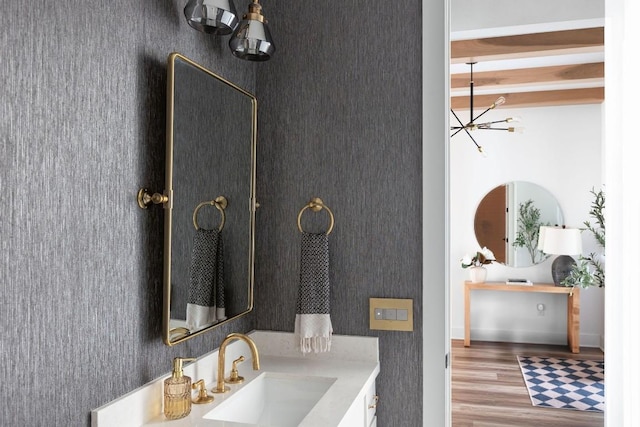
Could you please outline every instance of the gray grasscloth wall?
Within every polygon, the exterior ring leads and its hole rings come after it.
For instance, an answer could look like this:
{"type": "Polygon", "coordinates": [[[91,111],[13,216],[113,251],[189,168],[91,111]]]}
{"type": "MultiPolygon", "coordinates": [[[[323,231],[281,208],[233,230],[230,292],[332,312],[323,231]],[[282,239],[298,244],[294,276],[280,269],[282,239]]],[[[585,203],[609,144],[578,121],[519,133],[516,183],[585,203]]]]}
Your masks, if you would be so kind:
{"type": "MultiPolygon", "coordinates": [[[[0,300],[2,375],[0,390],[6,398],[0,413],[0,425],[88,426],[89,411],[169,371],[172,357],[202,354],[218,346],[227,332],[260,329],[292,331],[297,291],[300,237],[295,223],[298,212],[312,196],[321,196],[337,216],[331,240],[332,318],[335,334],[379,335],[382,370],[378,380],[380,426],[422,426],[421,113],[421,3],[417,0],[390,1],[377,8],[362,0],[343,2],[288,2],[272,0],[263,5],[279,50],[269,63],[255,64],[237,60],[228,53],[226,41],[191,31],[182,17],[183,2],[126,1],[98,2],[62,1],[26,7],[24,1],[4,0],[0,17],[2,60],[0,64],[2,111],[0,119],[0,226],[2,285],[0,300]],[[180,52],[256,94],[259,101],[258,196],[256,274],[256,312],[215,332],[169,349],[160,340],[162,209],[140,210],[134,200],[138,187],[163,188],[166,56],[173,51],[180,52]],[[413,298],[415,312],[414,333],[369,331],[368,327],[368,297],[413,298]]],[[[305,226],[313,230],[326,225],[321,214],[305,214],[305,226]]],[[[247,6],[236,1],[239,11],[247,6]]]]}
{"type": "Polygon", "coordinates": [[[0,339],[0,370],[2,374],[0,426],[87,426],[91,410],[169,371],[174,356],[200,355],[217,347],[226,333],[253,329],[253,314],[220,330],[169,349],[161,342],[162,210],[159,206],[143,212],[134,201],[140,186],[162,191],[164,181],[166,57],[173,51],[180,52],[254,93],[256,65],[231,57],[225,39],[216,39],[190,29],[183,18],[183,1],[61,1],[32,4],[17,0],[3,0],[0,15],[0,82],[1,113],[0,118],[0,257],[1,275],[0,316],[3,332],[0,339]]]}
{"type": "MultiPolygon", "coordinates": [[[[257,76],[258,97],[261,102],[259,117],[259,175],[257,195],[260,206],[257,216],[256,312],[258,329],[293,330],[299,269],[300,237],[296,223],[298,212],[311,197],[320,196],[335,214],[336,226],[330,238],[332,298],[331,317],[335,334],[379,336],[381,371],[377,384],[380,401],[378,416],[380,426],[422,426],[422,307],[421,141],[422,135],[421,112],[421,1],[415,0],[379,3],[377,7],[364,0],[341,2],[298,2],[271,0],[263,6],[278,48],[275,57],[263,66],[257,76]],[[414,300],[414,332],[381,332],[368,329],[369,297],[410,298],[414,300]]],[[[325,215],[306,211],[303,218],[309,231],[319,231],[328,223],[325,215]]]]}

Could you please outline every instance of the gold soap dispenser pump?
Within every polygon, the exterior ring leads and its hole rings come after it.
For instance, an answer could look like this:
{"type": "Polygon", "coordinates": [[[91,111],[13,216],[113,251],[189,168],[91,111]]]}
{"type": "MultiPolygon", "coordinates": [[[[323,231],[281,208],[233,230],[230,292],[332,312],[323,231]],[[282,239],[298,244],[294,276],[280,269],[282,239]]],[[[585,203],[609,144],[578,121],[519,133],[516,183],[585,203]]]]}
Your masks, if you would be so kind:
{"type": "Polygon", "coordinates": [[[178,419],[185,417],[191,412],[191,392],[192,388],[191,383],[191,378],[183,374],[183,363],[197,360],[194,358],[188,358],[176,357],[173,361],[173,371],[172,376],[164,380],[164,414],[166,418],[171,420],[178,419]]]}

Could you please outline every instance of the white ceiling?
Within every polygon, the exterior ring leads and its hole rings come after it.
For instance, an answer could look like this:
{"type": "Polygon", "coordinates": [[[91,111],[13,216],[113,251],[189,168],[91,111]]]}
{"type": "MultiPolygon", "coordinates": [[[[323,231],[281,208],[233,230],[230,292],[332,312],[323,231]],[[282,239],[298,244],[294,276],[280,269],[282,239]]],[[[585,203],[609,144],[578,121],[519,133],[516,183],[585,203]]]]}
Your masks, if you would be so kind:
{"type": "Polygon", "coordinates": [[[466,32],[467,38],[490,37],[516,34],[516,32],[508,32],[511,27],[518,28],[528,33],[539,32],[541,25],[547,27],[546,31],[601,26],[605,15],[605,9],[604,0],[451,0],[450,27],[452,35],[463,36],[466,32]],[[485,31],[485,34],[473,34],[474,31],[485,31]],[[587,23],[591,20],[599,21],[592,24],[587,23]],[[578,26],[571,27],[574,20],[578,26]],[[527,31],[527,25],[532,27],[527,31]]]}

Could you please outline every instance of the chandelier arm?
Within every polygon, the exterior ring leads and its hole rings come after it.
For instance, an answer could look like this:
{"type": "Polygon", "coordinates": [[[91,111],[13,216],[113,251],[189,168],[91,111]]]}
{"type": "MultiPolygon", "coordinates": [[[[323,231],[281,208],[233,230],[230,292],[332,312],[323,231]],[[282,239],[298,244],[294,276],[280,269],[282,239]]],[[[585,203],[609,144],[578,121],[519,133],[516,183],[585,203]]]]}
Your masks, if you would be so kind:
{"type": "Polygon", "coordinates": [[[508,121],[508,119],[503,119],[505,120],[501,120],[486,122],[477,124],[478,127],[487,126],[494,124],[501,123],[507,123],[508,121]]]}
{"type": "Polygon", "coordinates": [[[468,135],[475,145],[480,153],[484,152],[483,151],[482,148],[476,141],[470,133],[465,127],[464,130],[466,133],[468,135]]]}
{"type": "Polygon", "coordinates": [[[495,104],[493,104],[477,116],[472,120],[472,123],[475,123],[475,121],[486,113],[494,108],[495,108],[495,104]]]}
{"type": "Polygon", "coordinates": [[[461,126],[461,128],[456,131],[452,136],[453,136],[462,130],[466,131],[465,132],[473,142],[477,148],[480,153],[483,153],[482,148],[476,141],[465,126],[463,125],[461,121],[453,110],[454,109],[450,109],[451,112],[461,126]]]}
{"type": "Polygon", "coordinates": [[[463,128],[464,126],[464,125],[459,118],[455,112],[451,107],[450,110],[450,111],[454,116],[458,122],[463,128]]]}
{"type": "Polygon", "coordinates": [[[460,127],[452,127],[451,131],[452,130],[457,129],[450,137],[450,138],[454,136],[460,132],[462,130],[466,128],[457,115],[453,110],[454,109],[450,109],[451,112],[460,125],[460,127]]]}

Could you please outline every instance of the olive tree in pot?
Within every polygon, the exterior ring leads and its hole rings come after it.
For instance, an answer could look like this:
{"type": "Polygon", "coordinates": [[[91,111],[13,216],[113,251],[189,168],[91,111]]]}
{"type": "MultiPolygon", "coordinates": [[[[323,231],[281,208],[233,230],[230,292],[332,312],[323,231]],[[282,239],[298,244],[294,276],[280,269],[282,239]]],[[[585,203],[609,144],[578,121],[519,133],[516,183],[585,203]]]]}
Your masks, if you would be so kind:
{"type": "MultiPolygon", "coordinates": [[[[592,286],[604,287],[605,283],[605,275],[604,266],[602,262],[602,256],[593,252],[586,256],[580,256],[570,273],[561,283],[565,286],[574,287],[579,286],[585,288],[592,286]]],[[[605,222],[604,218],[605,194],[603,190],[596,191],[592,188],[591,192],[594,197],[589,214],[596,222],[584,221],[585,228],[593,234],[598,244],[602,249],[603,255],[605,248],[605,222]]]]}

